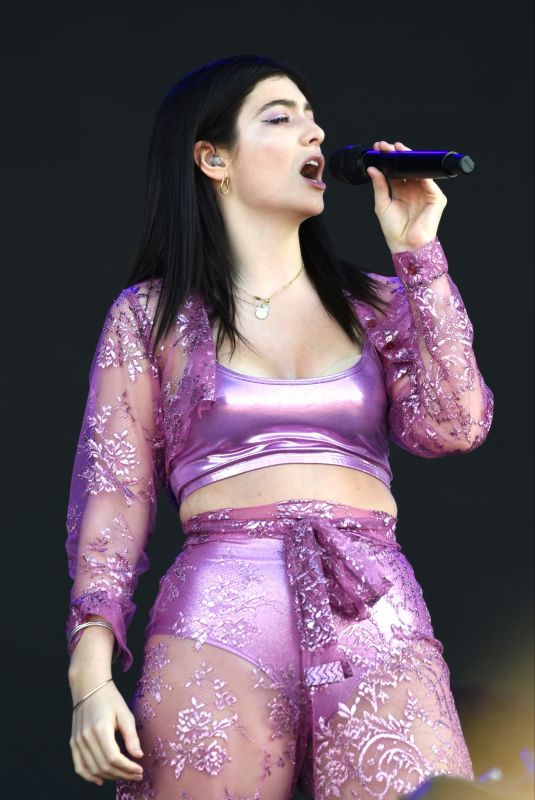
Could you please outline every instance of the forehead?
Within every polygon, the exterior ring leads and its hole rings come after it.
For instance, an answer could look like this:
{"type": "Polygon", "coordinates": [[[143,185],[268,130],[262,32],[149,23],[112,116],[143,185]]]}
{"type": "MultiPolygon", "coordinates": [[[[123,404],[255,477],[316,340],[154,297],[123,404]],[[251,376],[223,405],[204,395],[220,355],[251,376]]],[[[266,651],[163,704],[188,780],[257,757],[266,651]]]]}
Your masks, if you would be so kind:
{"type": "Polygon", "coordinates": [[[279,98],[284,98],[295,101],[301,105],[306,102],[306,98],[293,81],[286,76],[271,76],[258,82],[247,97],[243,107],[244,111],[253,113],[261,106],[268,101],[279,98]]]}

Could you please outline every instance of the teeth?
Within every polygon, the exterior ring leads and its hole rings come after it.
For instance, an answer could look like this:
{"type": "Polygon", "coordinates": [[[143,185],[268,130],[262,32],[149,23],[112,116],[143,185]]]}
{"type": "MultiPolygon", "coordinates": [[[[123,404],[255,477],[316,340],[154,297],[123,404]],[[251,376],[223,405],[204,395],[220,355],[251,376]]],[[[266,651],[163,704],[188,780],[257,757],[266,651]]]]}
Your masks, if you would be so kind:
{"type": "Polygon", "coordinates": [[[300,171],[302,176],[311,180],[315,180],[317,183],[319,178],[320,172],[320,166],[321,162],[318,160],[313,158],[305,162],[302,167],[300,171]],[[307,169],[307,167],[312,167],[312,169],[307,169]]]}

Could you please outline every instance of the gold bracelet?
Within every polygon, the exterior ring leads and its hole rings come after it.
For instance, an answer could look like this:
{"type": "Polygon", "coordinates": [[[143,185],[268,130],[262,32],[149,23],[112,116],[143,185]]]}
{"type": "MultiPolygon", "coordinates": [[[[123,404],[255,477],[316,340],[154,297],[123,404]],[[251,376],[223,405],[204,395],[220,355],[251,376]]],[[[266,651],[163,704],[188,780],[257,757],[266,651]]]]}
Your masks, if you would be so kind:
{"type": "Polygon", "coordinates": [[[103,682],[84,696],[74,705],[72,711],[73,709],[73,713],[79,705],[85,700],[97,691],[108,683],[114,679],[111,677],[103,682]]]}

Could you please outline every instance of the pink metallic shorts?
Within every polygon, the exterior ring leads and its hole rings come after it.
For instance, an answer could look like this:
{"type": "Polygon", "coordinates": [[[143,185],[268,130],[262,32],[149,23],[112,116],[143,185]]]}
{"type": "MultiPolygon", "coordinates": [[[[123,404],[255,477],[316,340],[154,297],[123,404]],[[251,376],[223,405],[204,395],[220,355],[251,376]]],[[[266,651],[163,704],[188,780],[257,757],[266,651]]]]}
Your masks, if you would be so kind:
{"type": "Polygon", "coordinates": [[[144,781],[120,781],[117,785],[117,800],[291,800],[296,787],[315,800],[338,798],[393,800],[413,790],[432,775],[445,774],[474,779],[472,767],[452,695],[442,645],[434,636],[429,613],[413,571],[396,540],[397,519],[383,511],[361,509],[325,500],[287,500],[245,508],[224,508],[195,515],[184,524],[185,543],[176,560],[163,577],[149,620],[143,665],[132,704],[144,755],[144,781]]]}

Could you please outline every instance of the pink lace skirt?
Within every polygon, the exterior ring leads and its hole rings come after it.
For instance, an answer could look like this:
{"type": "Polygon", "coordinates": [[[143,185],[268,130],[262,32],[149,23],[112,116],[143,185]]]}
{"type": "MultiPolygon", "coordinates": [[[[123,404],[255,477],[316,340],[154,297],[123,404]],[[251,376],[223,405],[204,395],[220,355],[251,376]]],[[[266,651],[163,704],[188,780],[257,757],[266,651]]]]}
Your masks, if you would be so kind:
{"type": "Polygon", "coordinates": [[[143,750],[144,780],[117,782],[117,800],[291,800],[296,787],[315,800],[340,798],[393,800],[410,792],[432,775],[445,774],[474,779],[473,770],[450,688],[449,673],[417,580],[396,539],[396,518],[381,510],[367,510],[324,500],[288,500],[245,508],[224,508],[192,516],[184,526],[185,546],[163,578],[149,619],[143,664],[132,703],[143,750]]]}

